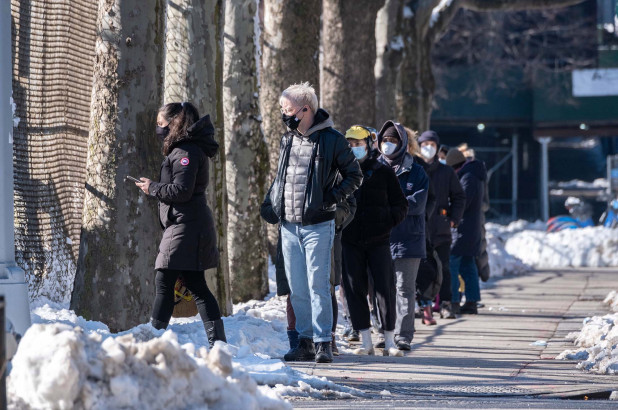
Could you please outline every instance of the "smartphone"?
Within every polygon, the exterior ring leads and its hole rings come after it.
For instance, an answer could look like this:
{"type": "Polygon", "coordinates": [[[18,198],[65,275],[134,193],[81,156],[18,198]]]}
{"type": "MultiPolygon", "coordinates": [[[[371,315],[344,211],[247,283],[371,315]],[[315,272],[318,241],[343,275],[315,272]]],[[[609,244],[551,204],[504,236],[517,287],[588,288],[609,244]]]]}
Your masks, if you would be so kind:
{"type": "Polygon", "coordinates": [[[127,175],[125,178],[132,181],[140,183],[142,183],[142,181],[131,176],[127,175]]]}

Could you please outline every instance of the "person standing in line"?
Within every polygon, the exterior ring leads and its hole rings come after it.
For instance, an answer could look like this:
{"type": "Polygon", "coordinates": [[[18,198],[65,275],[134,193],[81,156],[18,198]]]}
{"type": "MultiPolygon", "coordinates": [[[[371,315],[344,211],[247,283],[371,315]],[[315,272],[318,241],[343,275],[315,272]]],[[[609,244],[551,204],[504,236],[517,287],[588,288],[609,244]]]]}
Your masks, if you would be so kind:
{"type": "MultiPolygon", "coordinates": [[[[451,149],[447,154],[446,160],[448,165],[453,167],[459,177],[466,199],[463,217],[454,234],[455,238],[451,250],[450,264],[452,269],[454,279],[460,275],[464,281],[466,302],[460,308],[460,314],[477,314],[477,304],[481,299],[478,272],[475,260],[479,255],[481,250],[482,229],[482,206],[487,174],[484,164],[477,160],[467,160],[462,152],[456,149],[451,149]]],[[[455,307],[460,305],[459,281],[451,280],[452,303],[455,307]]]]}
{"type": "Polygon", "coordinates": [[[450,264],[451,244],[452,238],[451,229],[456,227],[461,221],[466,203],[466,197],[460,182],[453,168],[440,162],[437,151],[440,144],[439,135],[433,131],[429,130],[422,133],[418,139],[422,155],[428,165],[427,171],[436,201],[435,208],[429,219],[429,226],[430,242],[439,256],[442,268],[442,282],[439,295],[440,302],[440,318],[454,319],[458,313],[457,306],[451,306],[452,295],[451,282],[459,283],[458,277],[451,274],[450,264]]]}
{"type": "MultiPolygon", "coordinates": [[[[356,208],[356,203],[353,196],[349,196],[346,200],[337,205],[335,220],[335,234],[332,253],[331,270],[331,300],[333,312],[332,337],[332,349],[334,357],[339,354],[335,340],[335,334],[338,316],[338,305],[335,291],[335,287],[340,285],[341,281],[342,260],[341,253],[341,231],[353,218],[356,208]]],[[[280,224],[277,246],[277,253],[275,261],[276,283],[276,290],[277,296],[287,296],[286,301],[287,333],[290,349],[288,353],[297,348],[299,343],[299,335],[296,329],[296,317],[290,299],[290,290],[285,271],[285,265],[283,256],[280,229],[280,224]]],[[[266,222],[273,224],[279,224],[279,221],[273,217],[272,204],[269,196],[266,196],[260,211],[261,215],[266,222]]],[[[343,298],[341,302],[345,305],[345,301],[343,298]]]]}
{"type": "Polygon", "coordinates": [[[285,361],[307,361],[314,360],[319,363],[332,362],[332,302],[330,289],[331,253],[335,232],[335,215],[337,206],[356,190],[362,182],[362,171],[344,136],[333,128],[333,123],[326,111],[318,108],[318,100],[313,88],[307,82],[293,85],[282,92],[280,101],[282,120],[289,130],[282,136],[277,173],[267,194],[272,205],[270,216],[281,222],[281,242],[286,275],[290,288],[290,300],[296,319],[296,329],[299,335],[299,345],[284,356],[285,361]]]}
{"type": "Polygon", "coordinates": [[[164,158],[159,183],[143,177],[135,184],[145,193],[158,199],[159,219],[164,231],[155,264],[156,274],[155,278],[156,292],[150,324],[157,329],[166,329],[174,309],[174,286],[180,276],[195,299],[199,314],[203,322],[210,347],[218,340],[226,342],[223,322],[218,304],[207,285],[203,270],[216,267],[219,259],[214,222],[211,211],[207,204],[205,194],[208,182],[208,159],[214,156],[219,147],[214,138],[214,128],[208,115],[200,118],[197,110],[190,102],[165,104],[158,112],[156,132],[162,141],[164,158]]]}
{"type": "Polygon", "coordinates": [[[397,315],[395,327],[395,341],[399,350],[410,350],[415,331],[414,320],[414,315],[416,300],[416,280],[421,258],[426,257],[425,234],[425,214],[429,188],[429,179],[422,166],[417,163],[414,158],[408,151],[408,133],[401,124],[388,120],[383,126],[378,136],[381,152],[379,161],[393,169],[408,203],[408,210],[405,218],[402,223],[393,228],[390,238],[390,247],[394,265],[396,284],[396,307],[397,315]],[[393,146],[398,147],[393,153],[382,150],[382,145],[388,150],[393,146]]]}
{"type": "Polygon", "coordinates": [[[355,217],[343,231],[342,240],[344,270],[342,280],[353,328],[360,332],[362,347],[354,351],[355,354],[371,355],[375,354],[371,338],[369,305],[367,300],[369,280],[371,274],[381,323],[384,329],[385,341],[383,356],[402,356],[403,352],[397,349],[394,339],[396,319],[396,308],[394,274],[390,248],[390,237],[392,229],[404,219],[408,210],[408,203],[400,187],[398,179],[392,169],[377,160],[378,152],[370,149],[372,141],[371,134],[364,126],[353,126],[345,133],[354,154],[361,164],[363,175],[363,184],[355,193],[357,208],[355,217]]]}

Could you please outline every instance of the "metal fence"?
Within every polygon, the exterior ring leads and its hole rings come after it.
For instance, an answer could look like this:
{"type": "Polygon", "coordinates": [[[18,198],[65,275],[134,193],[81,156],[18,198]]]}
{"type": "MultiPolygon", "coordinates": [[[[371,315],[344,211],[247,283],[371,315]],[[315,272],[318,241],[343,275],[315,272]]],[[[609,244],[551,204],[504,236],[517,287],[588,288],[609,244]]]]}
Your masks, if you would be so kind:
{"type": "Polygon", "coordinates": [[[31,296],[48,296],[59,301],[69,301],[78,250],[81,226],[88,136],[97,7],[98,2],[86,0],[11,0],[13,51],[13,98],[16,105],[16,115],[20,120],[14,131],[15,231],[17,263],[25,269],[31,296]],[[54,284],[49,295],[43,295],[42,279],[47,277],[46,282],[54,284]],[[58,275],[56,279],[47,276],[58,275]]]}

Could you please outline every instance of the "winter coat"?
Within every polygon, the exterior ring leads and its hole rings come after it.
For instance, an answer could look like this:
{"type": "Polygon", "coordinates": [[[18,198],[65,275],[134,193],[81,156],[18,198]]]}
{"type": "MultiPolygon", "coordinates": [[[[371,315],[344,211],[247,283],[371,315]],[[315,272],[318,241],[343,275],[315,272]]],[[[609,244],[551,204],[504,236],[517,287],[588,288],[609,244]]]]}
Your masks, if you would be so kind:
{"type": "MultiPolygon", "coordinates": [[[[326,111],[319,109],[316,113],[313,126],[304,134],[312,142],[311,165],[308,170],[306,189],[302,212],[302,226],[311,225],[335,219],[336,205],[344,200],[358,188],[363,180],[359,165],[344,136],[332,128],[333,123],[326,111]],[[335,183],[339,174],[342,178],[341,183],[335,183]]],[[[272,205],[267,220],[280,220],[284,219],[283,210],[284,190],[289,159],[293,138],[298,138],[297,131],[290,131],[283,135],[280,144],[280,153],[277,174],[267,194],[272,205]]]]}
{"type": "Polygon", "coordinates": [[[480,279],[485,282],[489,280],[490,276],[490,270],[489,259],[487,251],[487,247],[485,223],[485,214],[490,208],[488,189],[488,180],[485,180],[484,196],[483,197],[481,217],[481,239],[480,254],[475,260],[480,279]]]}
{"type": "MultiPolygon", "coordinates": [[[[400,186],[408,202],[408,209],[406,217],[402,223],[393,228],[390,239],[391,252],[393,259],[406,258],[424,258],[426,254],[425,243],[426,239],[425,216],[429,185],[429,179],[421,165],[415,163],[414,158],[407,152],[408,138],[407,134],[400,124],[387,121],[378,135],[378,146],[381,147],[384,130],[392,124],[396,129],[402,142],[398,151],[392,155],[396,158],[401,154],[401,161],[397,161],[397,166],[393,169],[397,175],[400,186]]],[[[386,157],[382,154],[379,159],[385,165],[389,165],[386,157]]]]}
{"type": "Polygon", "coordinates": [[[377,151],[372,151],[366,159],[362,162],[361,167],[363,174],[363,182],[360,188],[354,193],[357,207],[355,217],[343,231],[342,242],[363,245],[389,243],[392,229],[404,219],[408,210],[408,202],[401,189],[397,177],[391,168],[377,160],[377,151]]]}
{"type": "Polygon", "coordinates": [[[453,168],[439,162],[436,156],[433,162],[427,166],[426,170],[429,177],[432,190],[435,196],[435,207],[434,211],[429,218],[429,225],[428,229],[431,243],[435,247],[446,243],[450,243],[452,239],[451,230],[451,220],[456,226],[460,223],[466,204],[466,198],[460,182],[453,168]]]}
{"type": "Polygon", "coordinates": [[[218,149],[218,145],[213,138],[214,129],[209,116],[205,116],[192,125],[187,131],[188,135],[170,147],[171,151],[162,163],[159,182],[151,182],[148,193],[158,199],[159,215],[160,224],[164,230],[154,269],[167,269],[200,271],[217,266],[219,259],[214,222],[210,208],[207,206],[205,194],[208,182],[208,157],[214,156],[218,149]]]}
{"type": "Polygon", "coordinates": [[[432,301],[439,293],[443,281],[442,270],[442,263],[437,253],[428,241],[426,243],[426,257],[421,259],[416,280],[416,289],[419,300],[428,301],[432,301]]]}
{"type": "Polygon", "coordinates": [[[462,220],[458,226],[456,238],[452,245],[451,254],[458,256],[470,256],[475,257],[480,255],[481,245],[482,206],[487,174],[484,164],[476,159],[465,163],[457,172],[459,178],[466,197],[465,207],[462,220]]]}

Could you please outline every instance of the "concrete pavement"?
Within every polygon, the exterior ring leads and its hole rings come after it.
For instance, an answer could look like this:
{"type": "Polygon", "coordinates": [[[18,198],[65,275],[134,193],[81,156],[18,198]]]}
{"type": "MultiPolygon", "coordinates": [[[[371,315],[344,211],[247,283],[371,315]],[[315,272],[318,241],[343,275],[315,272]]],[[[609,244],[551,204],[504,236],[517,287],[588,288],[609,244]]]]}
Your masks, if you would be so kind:
{"type": "Polygon", "coordinates": [[[509,276],[490,281],[482,293],[484,308],[479,310],[479,315],[467,315],[455,320],[438,319],[438,326],[424,326],[416,319],[416,333],[411,351],[402,358],[357,356],[346,354],[336,357],[332,364],[296,363],[292,367],[310,374],[326,377],[334,382],[363,390],[367,397],[351,400],[293,401],[294,408],[411,408],[618,408],[618,402],[606,400],[611,392],[618,390],[618,375],[596,375],[575,369],[576,362],[554,360],[555,356],[574,345],[564,340],[566,333],[579,330],[585,316],[608,314],[608,307],[600,304],[609,291],[618,289],[618,269],[563,269],[538,271],[521,276],[509,276]],[[530,345],[539,340],[547,341],[547,346],[530,345]]]}

